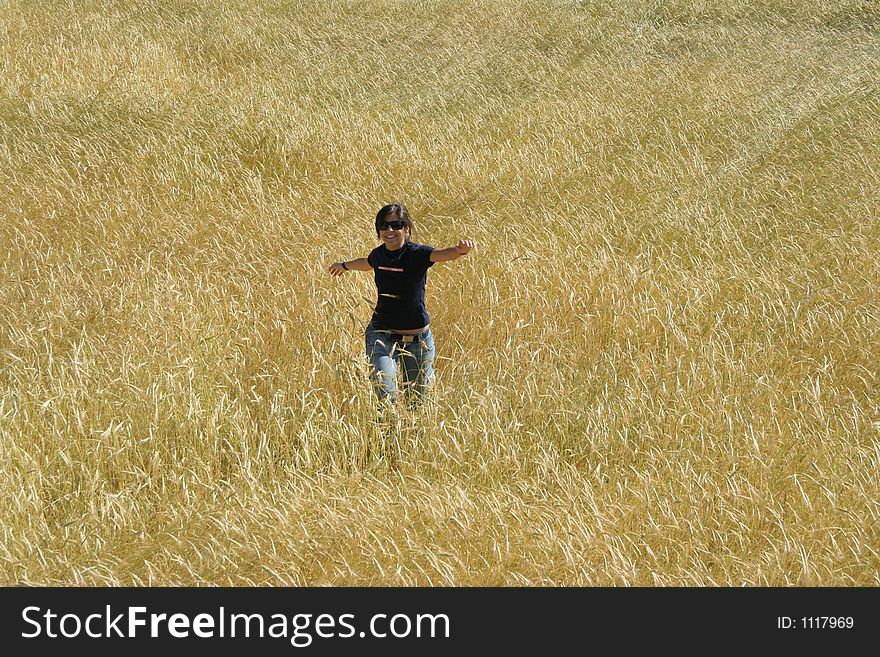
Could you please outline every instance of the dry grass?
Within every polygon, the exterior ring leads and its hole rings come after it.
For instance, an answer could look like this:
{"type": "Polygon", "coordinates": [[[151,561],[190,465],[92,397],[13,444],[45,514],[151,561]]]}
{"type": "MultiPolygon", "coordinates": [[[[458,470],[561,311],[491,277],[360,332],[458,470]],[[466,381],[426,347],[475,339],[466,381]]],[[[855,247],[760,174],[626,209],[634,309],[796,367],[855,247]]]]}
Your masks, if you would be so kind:
{"type": "Polygon", "coordinates": [[[0,522],[3,583],[83,584],[880,585],[880,298],[880,198],[880,11],[869,1],[739,2],[629,0],[612,10],[593,2],[252,2],[0,1],[0,309],[0,522]],[[466,235],[479,241],[479,251],[429,274],[429,304],[439,352],[436,403],[415,416],[403,414],[391,438],[374,419],[361,351],[374,294],[369,274],[332,279],[324,270],[333,259],[365,255],[374,244],[370,217],[391,199],[409,205],[425,242],[445,246],[466,235]]]}

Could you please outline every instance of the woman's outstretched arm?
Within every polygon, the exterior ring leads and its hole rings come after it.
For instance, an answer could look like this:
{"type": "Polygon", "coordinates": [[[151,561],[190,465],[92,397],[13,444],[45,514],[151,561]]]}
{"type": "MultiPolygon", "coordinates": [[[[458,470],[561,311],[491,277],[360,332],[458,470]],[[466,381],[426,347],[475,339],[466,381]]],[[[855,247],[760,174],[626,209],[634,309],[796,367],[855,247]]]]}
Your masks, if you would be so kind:
{"type": "Polygon", "coordinates": [[[454,260],[468,253],[477,246],[473,240],[460,240],[457,246],[441,249],[435,249],[430,253],[430,262],[444,262],[454,260]]]}
{"type": "Polygon", "coordinates": [[[329,271],[332,275],[337,276],[343,275],[348,271],[354,270],[359,271],[372,271],[372,268],[368,262],[367,258],[358,258],[358,259],[347,261],[334,263],[329,267],[329,271]]]}

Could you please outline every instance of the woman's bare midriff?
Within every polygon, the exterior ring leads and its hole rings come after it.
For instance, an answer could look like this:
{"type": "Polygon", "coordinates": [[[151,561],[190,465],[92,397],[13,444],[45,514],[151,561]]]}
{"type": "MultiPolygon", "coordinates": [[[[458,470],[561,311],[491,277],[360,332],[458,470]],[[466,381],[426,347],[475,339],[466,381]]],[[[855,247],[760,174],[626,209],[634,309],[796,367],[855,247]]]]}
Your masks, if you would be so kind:
{"type": "Polygon", "coordinates": [[[405,335],[417,335],[423,332],[427,329],[429,325],[424,326],[424,327],[416,329],[407,329],[403,330],[397,329],[386,329],[389,331],[396,334],[405,335]]]}

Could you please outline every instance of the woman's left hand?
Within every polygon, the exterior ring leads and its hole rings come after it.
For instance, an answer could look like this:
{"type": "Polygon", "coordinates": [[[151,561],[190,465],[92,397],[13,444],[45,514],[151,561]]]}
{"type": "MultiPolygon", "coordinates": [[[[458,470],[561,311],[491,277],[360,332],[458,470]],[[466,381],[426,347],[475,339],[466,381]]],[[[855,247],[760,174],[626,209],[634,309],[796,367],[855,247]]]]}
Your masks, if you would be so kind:
{"type": "Polygon", "coordinates": [[[455,248],[457,252],[461,255],[465,255],[469,252],[476,247],[476,243],[472,240],[460,240],[458,244],[455,248]]]}

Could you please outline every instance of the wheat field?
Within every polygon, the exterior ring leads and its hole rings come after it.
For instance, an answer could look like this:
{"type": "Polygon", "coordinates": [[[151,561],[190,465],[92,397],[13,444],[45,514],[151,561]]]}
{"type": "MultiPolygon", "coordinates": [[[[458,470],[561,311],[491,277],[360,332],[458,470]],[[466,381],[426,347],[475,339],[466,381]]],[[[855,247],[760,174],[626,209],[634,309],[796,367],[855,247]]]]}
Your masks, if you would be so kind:
{"type": "Polygon", "coordinates": [[[866,0],[625,0],[621,2],[203,0],[1,0],[0,5],[0,463],[0,571],[3,585],[301,585],[880,586],[880,8],[866,0]],[[444,248],[468,237],[479,245],[468,257],[430,269],[427,300],[438,350],[436,387],[429,406],[378,418],[367,379],[362,336],[376,298],[371,274],[328,275],[330,262],[364,256],[376,245],[373,216],[390,201],[408,205],[421,242],[444,248]]]}

